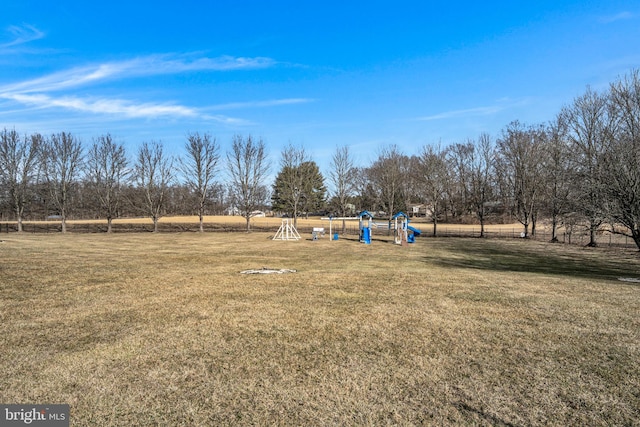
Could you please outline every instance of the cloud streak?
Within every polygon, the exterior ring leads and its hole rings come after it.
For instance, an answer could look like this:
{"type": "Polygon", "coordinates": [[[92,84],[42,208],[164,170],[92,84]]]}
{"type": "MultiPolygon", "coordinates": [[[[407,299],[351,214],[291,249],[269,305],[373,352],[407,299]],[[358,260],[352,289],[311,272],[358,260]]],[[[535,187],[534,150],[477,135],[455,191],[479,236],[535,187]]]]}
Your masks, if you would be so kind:
{"type": "Polygon", "coordinates": [[[472,116],[485,116],[494,114],[501,111],[506,107],[496,106],[488,106],[486,107],[480,107],[468,109],[455,110],[443,112],[436,114],[428,116],[420,117],[416,120],[423,121],[427,121],[444,120],[448,119],[472,116]]]}
{"type": "Polygon", "coordinates": [[[38,78],[0,87],[0,92],[13,92],[28,93],[57,91],[99,82],[106,81],[148,76],[177,74],[186,72],[205,71],[225,71],[259,69],[271,67],[277,63],[273,59],[264,57],[249,58],[225,56],[214,58],[200,58],[193,60],[186,58],[174,58],[168,55],[151,55],[130,60],[109,62],[74,68],[38,78]]]}
{"type": "Polygon", "coordinates": [[[11,26],[6,29],[12,36],[12,40],[4,43],[0,43],[0,49],[5,49],[18,46],[36,40],[43,38],[45,35],[44,33],[33,26],[25,24],[21,26],[11,26]]]}
{"type": "MultiPolygon", "coordinates": [[[[247,121],[220,115],[210,115],[199,109],[171,103],[136,102],[120,99],[106,98],[83,98],[67,95],[55,96],[51,93],[62,92],[79,87],[94,85],[105,82],[157,75],[167,75],[191,72],[214,71],[221,72],[237,70],[250,70],[272,67],[277,63],[273,59],[264,57],[238,57],[224,56],[213,58],[194,58],[187,56],[165,55],[150,55],[129,60],[108,62],[69,69],[38,78],[6,85],[0,87],[0,98],[38,109],[59,108],[98,114],[118,115],[128,118],[148,118],[171,117],[196,118],[234,124],[247,124],[247,121]]],[[[221,106],[213,107],[214,110],[260,106],[265,107],[295,103],[308,102],[300,98],[255,102],[227,104],[227,108],[221,106]]]]}
{"type": "Polygon", "coordinates": [[[12,100],[25,105],[30,105],[38,109],[55,108],[60,108],[97,114],[114,115],[123,116],[127,118],[158,118],[162,117],[179,118],[196,118],[230,124],[249,124],[245,120],[219,115],[213,115],[205,114],[197,109],[181,105],[166,103],[162,104],[154,103],[135,103],[127,100],[117,99],[84,99],[70,96],[66,96],[54,98],[44,94],[15,94],[11,95],[2,95],[3,98],[12,100]]]}
{"type": "Polygon", "coordinates": [[[620,21],[634,19],[637,15],[634,14],[628,11],[624,11],[613,15],[605,16],[604,16],[600,18],[600,22],[605,23],[603,24],[608,24],[620,21]]]}
{"type": "Polygon", "coordinates": [[[254,101],[230,103],[217,105],[208,107],[209,110],[228,110],[233,109],[256,108],[273,107],[287,105],[300,104],[313,102],[316,100],[309,98],[285,98],[283,99],[277,99],[261,101],[254,101]]]}

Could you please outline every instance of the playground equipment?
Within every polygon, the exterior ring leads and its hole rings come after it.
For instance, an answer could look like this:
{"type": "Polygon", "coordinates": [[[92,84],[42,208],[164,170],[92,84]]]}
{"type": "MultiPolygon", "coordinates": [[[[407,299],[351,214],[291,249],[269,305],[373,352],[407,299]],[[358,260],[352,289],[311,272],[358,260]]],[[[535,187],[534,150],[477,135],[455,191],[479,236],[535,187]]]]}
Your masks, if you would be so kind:
{"type": "Polygon", "coordinates": [[[313,227],[312,234],[312,239],[313,241],[317,241],[319,237],[324,237],[325,233],[325,231],[324,227],[313,227]]]}
{"type": "Polygon", "coordinates": [[[301,237],[293,224],[289,222],[289,219],[282,219],[282,223],[272,240],[299,240],[301,237]]]}
{"type": "Polygon", "coordinates": [[[359,223],[359,242],[367,244],[371,244],[371,228],[373,224],[373,215],[365,210],[358,215],[359,223]]]}
{"type": "Polygon", "coordinates": [[[328,220],[329,222],[329,231],[330,239],[333,240],[337,240],[339,239],[339,235],[337,231],[335,233],[333,230],[332,222],[335,220],[347,220],[349,221],[358,220],[358,217],[336,217],[331,216],[327,217],[320,218],[323,220],[328,220]]]}
{"type": "Polygon", "coordinates": [[[373,214],[365,210],[355,217],[333,217],[321,218],[324,220],[329,220],[329,232],[333,240],[338,240],[338,233],[333,235],[332,220],[359,220],[359,242],[367,244],[371,244],[372,228],[379,230],[394,230],[394,242],[397,244],[415,243],[415,238],[421,234],[420,230],[409,225],[409,217],[405,213],[400,212],[393,216],[391,221],[375,222],[373,214]]]}
{"type": "Polygon", "coordinates": [[[399,212],[391,218],[395,221],[394,236],[394,243],[398,244],[403,245],[408,243],[408,232],[407,227],[408,223],[408,219],[407,215],[402,212],[399,212]]]}
{"type": "Polygon", "coordinates": [[[395,221],[394,228],[394,243],[402,245],[415,242],[415,237],[420,235],[421,231],[409,225],[409,216],[402,212],[400,212],[395,215],[391,218],[395,221]]]}
{"type": "Polygon", "coordinates": [[[396,244],[411,243],[415,243],[415,237],[421,234],[420,230],[409,225],[409,217],[405,213],[400,212],[393,216],[391,221],[384,223],[377,223],[373,221],[373,215],[369,212],[365,210],[358,215],[359,220],[360,242],[367,244],[371,244],[371,228],[375,227],[379,229],[394,230],[394,241],[396,244]]]}

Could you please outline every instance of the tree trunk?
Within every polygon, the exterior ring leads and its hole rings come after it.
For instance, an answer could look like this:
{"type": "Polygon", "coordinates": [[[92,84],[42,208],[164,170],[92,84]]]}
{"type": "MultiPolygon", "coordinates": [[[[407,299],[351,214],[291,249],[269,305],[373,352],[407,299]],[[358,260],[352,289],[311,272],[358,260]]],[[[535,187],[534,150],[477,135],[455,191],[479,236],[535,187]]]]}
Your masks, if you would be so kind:
{"type": "Polygon", "coordinates": [[[158,232],[158,218],[157,216],[153,216],[152,220],[153,220],[154,229],[153,232],[156,233],[158,232]]]}
{"type": "Polygon", "coordinates": [[[107,233],[112,233],[112,217],[108,216],[110,217],[107,217],[107,233]]]}
{"type": "Polygon", "coordinates": [[[67,230],[66,225],[66,213],[64,209],[62,209],[61,212],[61,231],[62,233],[66,233],[67,230]]]}
{"type": "Polygon", "coordinates": [[[640,228],[632,230],[632,237],[638,248],[640,251],[640,228]]]}
{"type": "Polygon", "coordinates": [[[204,232],[203,221],[203,217],[202,210],[199,214],[199,232],[202,233],[204,232]]]}
{"type": "Polygon", "coordinates": [[[536,229],[536,215],[532,216],[531,229],[531,237],[535,237],[536,229]]]}
{"type": "Polygon", "coordinates": [[[21,233],[23,230],[23,223],[22,216],[18,210],[17,215],[17,232],[21,233]]]}
{"type": "Polygon", "coordinates": [[[590,240],[587,246],[590,247],[596,247],[597,245],[597,236],[596,234],[597,230],[597,226],[596,226],[593,224],[591,224],[590,229],[590,240]]]}
{"type": "Polygon", "coordinates": [[[558,243],[559,241],[557,235],[557,229],[558,225],[557,223],[557,219],[555,215],[553,215],[552,218],[552,229],[551,231],[552,237],[550,242],[553,243],[558,243]]]}
{"type": "Polygon", "coordinates": [[[484,238],[485,236],[485,209],[483,203],[477,211],[477,215],[480,223],[480,238],[484,238]]]}

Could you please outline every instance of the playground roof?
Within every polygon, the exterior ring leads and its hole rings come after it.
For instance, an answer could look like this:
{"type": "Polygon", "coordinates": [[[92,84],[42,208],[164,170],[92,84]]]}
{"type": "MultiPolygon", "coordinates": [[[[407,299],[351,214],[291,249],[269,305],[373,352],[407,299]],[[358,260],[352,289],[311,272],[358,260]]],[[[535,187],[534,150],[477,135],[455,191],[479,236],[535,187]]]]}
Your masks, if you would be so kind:
{"type": "Polygon", "coordinates": [[[395,219],[402,216],[403,217],[408,219],[409,218],[408,215],[401,211],[399,212],[392,217],[392,219],[395,219]]]}

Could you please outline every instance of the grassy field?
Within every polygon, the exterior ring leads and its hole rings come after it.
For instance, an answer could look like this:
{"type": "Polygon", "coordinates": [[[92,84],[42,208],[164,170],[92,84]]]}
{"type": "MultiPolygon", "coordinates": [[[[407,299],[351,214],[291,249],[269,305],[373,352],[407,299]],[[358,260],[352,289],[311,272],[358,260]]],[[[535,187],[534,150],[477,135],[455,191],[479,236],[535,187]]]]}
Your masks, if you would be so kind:
{"type": "Polygon", "coordinates": [[[635,251],[589,249],[521,240],[440,239],[424,238],[405,248],[378,237],[368,246],[351,239],[287,242],[270,240],[271,233],[238,233],[2,234],[0,245],[0,403],[69,403],[73,425],[463,425],[639,425],[640,409],[640,283],[624,282],[618,278],[640,278],[640,258],[635,251]],[[291,275],[239,274],[242,270],[262,267],[296,269],[291,275]]]}
{"type": "MultiPolygon", "coordinates": [[[[245,218],[238,216],[204,216],[204,227],[206,231],[246,231],[245,218]]],[[[170,216],[162,217],[159,222],[159,230],[163,232],[185,232],[198,230],[198,216],[170,216]]],[[[437,226],[437,234],[441,237],[480,237],[480,226],[475,224],[440,223],[437,226]]],[[[118,218],[113,221],[114,232],[146,232],[154,230],[152,220],[146,216],[138,218],[118,218]]],[[[75,233],[86,233],[105,232],[108,226],[105,219],[80,219],[67,221],[68,231],[75,233]]],[[[486,224],[485,229],[486,236],[492,238],[519,238],[523,228],[518,222],[509,224],[486,224]]],[[[606,247],[637,248],[632,238],[601,231],[598,237],[598,244],[606,247]]],[[[24,230],[28,233],[54,233],[60,231],[60,221],[51,220],[49,221],[25,221],[24,230]]],[[[582,246],[589,242],[589,232],[587,228],[579,227],[569,236],[562,227],[558,231],[558,239],[564,243],[572,243],[582,246]]],[[[255,217],[250,220],[253,231],[275,232],[281,224],[282,219],[278,217],[255,217]]],[[[308,219],[298,217],[298,229],[304,233],[311,232],[313,227],[324,227],[328,233],[330,226],[329,221],[315,216],[308,219]]],[[[425,218],[412,218],[411,224],[422,231],[424,236],[433,236],[433,224],[425,218]]],[[[551,226],[543,222],[537,225],[536,240],[551,241],[551,226]]],[[[15,221],[0,221],[0,233],[17,230],[17,226],[15,221]]],[[[358,235],[358,221],[346,221],[347,234],[358,235]]],[[[373,234],[386,235],[387,231],[373,227],[373,234]]],[[[378,218],[375,222],[385,226],[386,220],[378,218]]],[[[341,227],[341,221],[333,221],[333,227],[341,227]]]]}
{"type": "MultiPolygon", "coordinates": [[[[244,218],[240,216],[204,216],[204,226],[216,229],[242,230],[246,229],[246,223],[244,218]]],[[[186,231],[197,231],[198,217],[193,215],[191,216],[168,216],[160,218],[159,224],[169,230],[175,231],[175,227],[182,225],[186,231]]],[[[113,225],[115,229],[127,230],[127,227],[145,227],[149,231],[153,230],[153,224],[151,219],[146,217],[138,218],[118,218],[113,220],[113,225]]],[[[282,224],[282,217],[255,217],[250,219],[251,227],[259,230],[276,229],[282,224]]],[[[67,224],[71,230],[85,226],[92,226],[97,230],[105,231],[107,223],[104,219],[82,219],[78,220],[68,220],[67,224]]],[[[329,230],[329,221],[316,217],[311,217],[307,219],[301,217],[297,220],[299,228],[308,229],[315,227],[324,227],[329,230]]],[[[479,225],[459,224],[444,224],[438,224],[438,229],[444,231],[479,232],[479,225]]],[[[47,221],[24,221],[27,231],[37,229],[41,227],[47,227],[53,230],[59,228],[60,220],[51,220],[47,221]]],[[[504,233],[516,230],[520,233],[523,225],[516,224],[490,224],[486,226],[487,231],[497,233],[504,233]]],[[[416,218],[411,220],[412,224],[424,228],[425,233],[432,233],[433,227],[430,221],[423,218],[416,218]]],[[[9,226],[13,231],[16,226],[16,221],[0,221],[0,228],[9,226]]],[[[346,224],[348,228],[357,230],[359,221],[347,219],[346,224]]],[[[341,227],[342,221],[333,221],[333,226],[341,227]]],[[[385,219],[375,219],[378,223],[385,224],[385,219]]]]}

